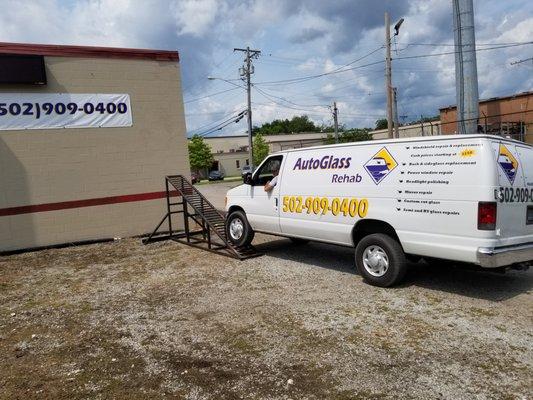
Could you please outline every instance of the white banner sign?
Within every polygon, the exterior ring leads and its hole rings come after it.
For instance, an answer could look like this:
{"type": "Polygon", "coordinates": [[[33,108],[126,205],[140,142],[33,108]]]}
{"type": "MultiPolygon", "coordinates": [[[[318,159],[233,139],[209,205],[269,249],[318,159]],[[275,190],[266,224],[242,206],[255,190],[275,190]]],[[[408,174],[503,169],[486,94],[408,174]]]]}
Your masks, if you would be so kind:
{"type": "Polygon", "coordinates": [[[0,130],[46,129],[65,128],[132,127],[132,117],[130,103],[130,98],[128,94],[74,94],[52,93],[0,93],[0,130]]]}

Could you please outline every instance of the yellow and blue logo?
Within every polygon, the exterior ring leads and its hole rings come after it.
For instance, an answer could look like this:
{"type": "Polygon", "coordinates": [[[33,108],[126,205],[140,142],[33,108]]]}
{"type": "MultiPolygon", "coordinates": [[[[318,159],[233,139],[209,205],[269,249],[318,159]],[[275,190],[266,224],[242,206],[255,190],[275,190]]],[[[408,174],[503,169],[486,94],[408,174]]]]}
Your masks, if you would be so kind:
{"type": "Polygon", "coordinates": [[[398,163],[396,161],[387,149],[383,147],[368,161],[364,165],[365,169],[376,184],[379,184],[393,169],[397,167],[398,163]]]}
{"type": "Polygon", "coordinates": [[[498,160],[497,161],[500,166],[505,174],[512,185],[514,182],[519,164],[517,160],[505,145],[501,144],[499,146],[498,160]]]}

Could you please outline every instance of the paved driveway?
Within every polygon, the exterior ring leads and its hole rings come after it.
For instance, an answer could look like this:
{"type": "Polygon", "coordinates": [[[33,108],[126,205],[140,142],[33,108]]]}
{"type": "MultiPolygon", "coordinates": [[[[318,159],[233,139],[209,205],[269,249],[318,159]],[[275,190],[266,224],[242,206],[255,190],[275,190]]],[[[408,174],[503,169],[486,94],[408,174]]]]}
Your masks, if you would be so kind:
{"type": "Polygon", "coordinates": [[[194,185],[215,207],[220,210],[224,210],[225,206],[225,197],[228,190],[241,184],[242,182],[239,181],[235,182],[224,182],[208,184],[194,185]]]}

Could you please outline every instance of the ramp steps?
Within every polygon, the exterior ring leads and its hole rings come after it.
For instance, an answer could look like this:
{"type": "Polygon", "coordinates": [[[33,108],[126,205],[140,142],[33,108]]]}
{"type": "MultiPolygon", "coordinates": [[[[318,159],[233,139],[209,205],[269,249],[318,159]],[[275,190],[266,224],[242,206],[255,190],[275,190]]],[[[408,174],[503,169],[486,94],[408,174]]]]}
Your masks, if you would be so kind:
{"type": "Polygon", "coordinates": [[[245,259],[262,255],[252,246],[237,247],[228,240],[225,227],[225,216],[217,209],[182,175],[174,175],[165,177],[167,213],[149,236],[143,240],[143,244],[164,240],[172,240],[239,259],[245,259]],[[183,214],[184,230],[173,230],[172,223],[172,214],[183,214]],[[182,201],[173,203],[170,200],[171,194],[170,190],[171,186],[181,197],[182,201]],[[157,233],[166,221],[168,225],[168,231],[163,233],[157,233]],[[191,231],[190,226],[191,222],[200,226],[200,230],[191,231]],[[181,210],[173,210],[172,207],[178,207],[181,206],[181,210]]]}

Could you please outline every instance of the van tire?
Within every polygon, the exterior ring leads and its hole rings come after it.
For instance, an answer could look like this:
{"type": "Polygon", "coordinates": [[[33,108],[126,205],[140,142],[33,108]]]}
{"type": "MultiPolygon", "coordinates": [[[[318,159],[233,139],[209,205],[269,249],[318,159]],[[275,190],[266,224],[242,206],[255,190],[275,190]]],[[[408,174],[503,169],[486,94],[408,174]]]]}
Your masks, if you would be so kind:
{"type": "Polygon", "coordinates": [[[304,239],[300,238],[290,237],[289,239],[291,240],[293,244],[298,245],[304,245],[308,243],[309,243],[309,241],[308,239],[304,239]]]}
{"type": "Polygon", "coordinates": [[[365,281],[372,285],[382,287],[390,287],[400,282],[403,278],[407,269],[407,260],[400,243],[388,235],[379,233],[369,235],[360,240],[355,249],[355,261],[357,269],[365,281]],[[370,254],[374,254],[373,259],[368,257],[370,254]]]}
{"type": "Polygon", "coordinates": [[[226,219],[226,235],[229,241],[234,245],[238,247],[246,246],[250,245],[253,240],[255,233],[249,223],[244,212],[242,211],[233,211],[226,219]],[[242,229],[241,235],[236,237],[236,233],[240,231],[242,229]]]}

